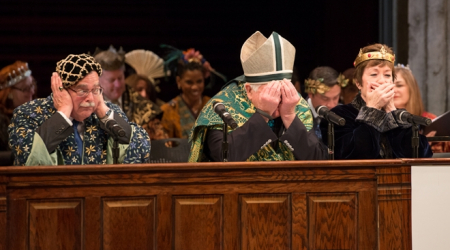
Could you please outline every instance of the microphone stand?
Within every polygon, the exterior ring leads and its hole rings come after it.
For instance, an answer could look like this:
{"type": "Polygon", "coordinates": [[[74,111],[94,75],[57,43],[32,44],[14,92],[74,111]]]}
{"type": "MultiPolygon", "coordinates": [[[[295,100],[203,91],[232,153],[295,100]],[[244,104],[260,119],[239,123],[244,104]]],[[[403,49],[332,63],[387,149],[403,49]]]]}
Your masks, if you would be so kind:
{"type": "Polygon", "coordinates": [[[223,127],[223,135],[222,150],[223,162],[228,162],[228,149],[227,132],[227,125],[225,121],[224,120],[223,127]]]}
{"type": "Polygon", "coordinates": [[[120,151],[118,145],[119,138],[114,134],[112,132],[111,135],[113,137],[114,141],[112,150],[113,156],[113,164],[118,164],[118,160],[120,151]]]}
{"type": "Polygon", "coordinates": [[[334,146],[335,148],[334,141],[334,125],[332,122],[328,121],[328,159],[330,160],[334,160],[334,146]]]}
{"type": "Polygon", "coordinates": [[[414,123],[412,125],[412,138],[411,142],[413,151],[413,158],[418,158],[419,156],[419,125],[418,125],[414,123]]]}

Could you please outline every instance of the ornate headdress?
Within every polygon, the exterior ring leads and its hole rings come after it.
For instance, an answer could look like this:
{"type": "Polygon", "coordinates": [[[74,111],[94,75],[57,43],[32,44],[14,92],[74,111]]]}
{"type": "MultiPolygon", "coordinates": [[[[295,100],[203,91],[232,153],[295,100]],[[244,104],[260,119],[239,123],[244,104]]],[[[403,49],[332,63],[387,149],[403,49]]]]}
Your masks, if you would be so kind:
{"type": "Polygon", "coordinates": [[[246,82],[254,84],[264,84],[273,80],[291,79],[292,77],[295,55],[295,47],[288,41],[275,32],[274,31],[268,39],[261,33],[258,31],[246,40],[241,49],[241,54],[240,58],[244,73],[246,82]]]}
{"type": "Polygon", "coordinates": [[[61,78],[62,82],[64,88],[68,88],[71,86],[76,84],[92,71],[96,71],[100,77],[102,73],[102,69],[99,63],[97,63],[93,57],[89,55],[85,54],[76,55],[71,54],[64,59],[59,61],[56,67],[56,71],[61,78]]]}
{"type": "Polygon", "coordinates": [[[155,86],[155,78],[159,78],[165,76],[164,65],[164,60],[151,51],[140,49],[142,50],[135,50],[128,52],[125,56],[125,62],[133,68],[136,72],[136,74],[147,77],[155,86]]]}
{"type": "Polygon", "coordinates": [[[125,52],[122,47],[120,47],[118,52],[111,44],[108,50],[103,51],[101,50],[97,47],[94,53],[94,57],[96,61],[100,64],[103,70],[112,71],[112,70],[116,70],[125,65],[125,52]]]}
{"type": "Polygon", "coordinates": [[[0,70],[0,90],[10,87],[14,85],[27,77],[31,75],[31,71],[28,67],[28,63],[20,61],[16,61],[16,62],[12,64],[7,66],[0,70]]]}
{"type": "Polygon", "coordinates": [[[362,49],[360,49],[359,53],[354,62],[354,67],[356,67],[361,63],[367,60],[384,60],[389,61],[393,63],[395,62],[395,55],[388,53],[384,47],[385,46],[382,46],[379,52],[375,51],[368,52],[366,53],[362,53],[362,49]]]}
{"type": "MultiPolygon", "coordinates": [[[[305,80],[305,92],[308,93],[314,94],[318,93],[319,94],[323,94],[330,90],[330,87],[324,83],[324,78],[312,79],[309,78],[305,80]]],[[[337,84],[342,88],[346,87],[349,82],[349,78],[347,80],[343,74],[339,74],[338,78],[336,80],[337,84]]]]}
{"type": "Polygon", "coordinates": [[[186,51],[182,51],[176,48],[165,44],[160,45],[161,49],[162,48],[168,49],[170,52],[165,56],[165,60],[164,64],[167,72],[171,71],[175,73],[177,69],[177,63],[181,60],[185,64],[195,62],[203,66],[204,70],[204,77],[207,78],[211,75],[209,74],[212,73],[223,79],[224,83],[227,81],[225,76],[217,71],[211,67],[210,63],[206,60],[200,52],[195,50],[194,48],[190,48],[186,51]]]}

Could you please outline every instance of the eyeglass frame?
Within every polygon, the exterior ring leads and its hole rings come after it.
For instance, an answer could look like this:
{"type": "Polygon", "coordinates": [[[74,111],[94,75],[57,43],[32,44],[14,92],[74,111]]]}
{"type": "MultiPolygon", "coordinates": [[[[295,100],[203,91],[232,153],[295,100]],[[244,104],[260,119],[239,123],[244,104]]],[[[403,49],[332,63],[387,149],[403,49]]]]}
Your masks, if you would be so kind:
{"type": "Polygon", "coordinates": [[[102,94],[103,92],[103,88],[100,86],[91,90],[87,91],[80,89],[77,91],[69,87],[68,88],[68,89],[73,91],[74,92],[75,92],[78,97],[85,97],[89,95],[90,92],[91,94],[92,92],[93,96],[98,96],[102,94]],[[97,89],[100,91],[98,92],[100,93],[96,94],[92,91],[95,91],[97,89]],[[81,95],[77,94],[80,92],[82,92],[85,94],[81,95]]]}

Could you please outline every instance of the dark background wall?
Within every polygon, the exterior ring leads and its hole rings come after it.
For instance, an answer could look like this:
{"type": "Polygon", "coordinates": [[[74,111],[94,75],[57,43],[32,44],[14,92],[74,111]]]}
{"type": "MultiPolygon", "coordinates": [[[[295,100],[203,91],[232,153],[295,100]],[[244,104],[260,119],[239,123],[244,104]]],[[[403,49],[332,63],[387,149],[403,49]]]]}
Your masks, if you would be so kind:
{"type": "MultiPolygon", "coordinates": [[[[229,79],[242,74],[240,62],[240,50],[243,43],[251,34],[258,30],[268,37],[272,31],[276,31],[292,43],[296,48],[296,65],[302,82],[315,66],[329,65],[341,72],[351,67],[360,47],[377,42],[378,36],[379,5],[377,0],[351,0],[339,1],[329,0],[303,1],[299,0],[257,1],[184,1],[154,0],[148,1],[126,0],[95,1],[43,0],[39,1],[23,0],[6,1],[0,0],[0,68],[18,60],[23,60],[28,62],[38,83],[39,98],[50,94],[50,77],[55,68],[57,61],[72,53],[93,53],[96,47],[107,49],[111,44],[117,47],[122,46],[126,52],[135,49],[148,49],[160,54],[159,44],[164,43],[172,45],[180,49],[185,49],[193,47],[201,52],[216,70],[226,75],[229,79]]],[[[170,98],[177,94],[176,89],[163,87],[163,100],[170,98]]]]}

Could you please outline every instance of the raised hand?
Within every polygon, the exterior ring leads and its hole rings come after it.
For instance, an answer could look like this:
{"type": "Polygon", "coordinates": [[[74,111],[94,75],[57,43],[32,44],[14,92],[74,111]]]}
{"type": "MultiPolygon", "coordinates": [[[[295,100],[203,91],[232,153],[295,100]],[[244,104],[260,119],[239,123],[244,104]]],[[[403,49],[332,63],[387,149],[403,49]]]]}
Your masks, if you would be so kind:
{"type": "Polygon", "coordinates": [[[73,104],[72,99],[70,95],[67,90],[63,88],[62,81],[59,75],[55,72],[53,72],[51,79],[51,87],[53,95],[53,100],[55,108],[66,115],[66,117],[70,117],[73,109],[73,104]]]}
{"type": "Polygon", "coordinates": [[[298,103],[300,99],[299,95],[294,86],[289,80],[285,79],[284,78],[281,82],[280,80],[281,86],[281,102],[279,107],[280,115],[281,118],[285,127],[287,128],[290,126],[296,115],[295,108],[298,103]]]}
{"type": "Polygon", "coordinates": [[[102,118],[106,115],[106,113],[109,109],[106,104],[105,102],[102,94],[101,94],[97,96],[94,96],[94,98],[97,102],[97,107],[95,111],[94,111],[97,116],[97,117],[102,118]]]}
{"type": "Polygon", "coordinates": [[[381,109],[385,108],[385,110],[387,105],[391,112],[392,111],[391,109],[395,110],[395,105],[394,107],[390,106],[393,105],[394,91],[394,86],[395,86],[392,82],[381,84],[374,82],[369,82],[369,90],[367,94],[366,95],[366,103],[367,107],[373,107],[371,108],[381,109]]]}
{"type": "Polygon", "coordinates": [[[280,103],[281,97],[280,88],[281,90],[281,84],[277,81],[273,81],[264,86],[263,88],[257,97],[258,100],[256,100],[252,103],[256,106],[255,107],[269,114],[274,117],[280,103]]]}

